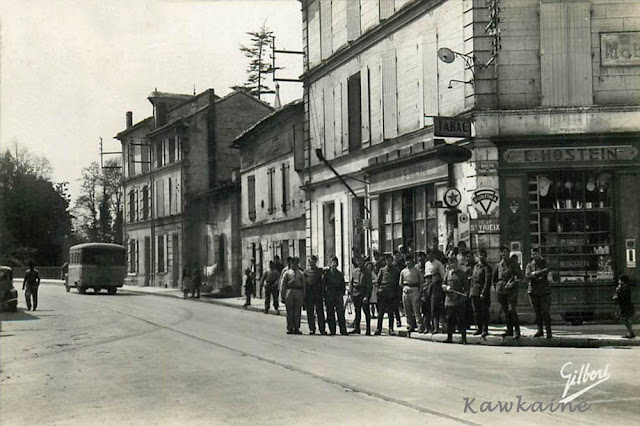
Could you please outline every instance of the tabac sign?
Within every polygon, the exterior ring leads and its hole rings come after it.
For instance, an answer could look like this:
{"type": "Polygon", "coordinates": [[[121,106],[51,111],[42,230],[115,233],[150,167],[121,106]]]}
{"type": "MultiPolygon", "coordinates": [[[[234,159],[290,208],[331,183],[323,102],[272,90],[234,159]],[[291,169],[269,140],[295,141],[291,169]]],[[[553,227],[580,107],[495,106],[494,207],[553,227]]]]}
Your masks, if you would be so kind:
{"type": "Polygon", "coordinates": [[[613,33],[600,33],[601,57],[601,62],[602,66],[640,66],[640,32],[617,32],[613,33]]]}
{"type": "Polygon", "coordinates": [[[446,117],[433,116],[434,124],[434,136],[445,137],[471,137],[471,121],[446,117]]]}
{"type": "Polygon", "coordinates": [[[608,145],[604,146],[570,147],[537,148],[509,149],[504,152],[504,160],[509,163],[530,163],[553,162],[611,162],[623,160],[632,160],[636,158],[638,154],[638,150],[634,147],[630,145],[608,145]]]}

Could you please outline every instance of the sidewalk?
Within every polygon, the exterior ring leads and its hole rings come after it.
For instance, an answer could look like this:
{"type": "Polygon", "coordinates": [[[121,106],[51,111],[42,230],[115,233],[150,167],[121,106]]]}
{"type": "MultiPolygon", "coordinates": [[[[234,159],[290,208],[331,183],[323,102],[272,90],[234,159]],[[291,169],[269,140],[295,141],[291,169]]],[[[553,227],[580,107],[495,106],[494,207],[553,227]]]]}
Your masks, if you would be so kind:
{"type": "MultiPolygon", "coordinates": [[[[582,326],[560,325],[553,326],[553,339],[532,337],[537,329],[529,325],[521,327],[522,337],[518,340],[511,338],[503,338],[500,334],[505,331],[505,326],[494,325],[490,327],[490,335],[485,338],[467,333],[467,344],[474,344],[496,346],[549,347],[595,348],[600,347],[629,347],[640,346],[640,338],[628,339],[622,337],[626,331],[621,324],[591,324],[582,326]]],[[[264,299],[258,298],[252,298],[252,305],[247,308],[243,308],[245,297],[221,298],[214,298],[209,294],[203,294],[200,299],[189,298],[188,301],[210,303],[238,309],[247,309],[263,315],[264,299]]],[[[141,287],[125,285],[119,290],[138,293],[151,294],[159,296],[179,298],[183,297],[182,290],[175,288],[141,287]]],[[[406,318],[403,317],[403,327],[396,327],[397,336],[433,342],[443,342],[446,338],[446,334],[430,334],[406,333],[406,318]]],[[[281,304],[279,315],[271,308],[268,314],[286,316],[285,307],[281,304]]],[[[56,280],[43,280],[43,284],[53,284],[62,285],[62,281],[56,280]]],[[[388,334],[388,320],[385,316],[383,328],[383,335],[388,334]]],[[[347,325],[351,324],[355,315],[346,313],[347,325]]],[[[376,327],[377,319],[371,319],[372,334],[376,327]]],[[[455,333],[453,339],[455,343],[460,343],[460,335],[455,333]]],[[[306,314],[303,310],[302,318],[306,323],[306,314]]],[[[303,327],[304,334],[308,331],[303,327]]],[[[361,325],[364,334],[365,327],[361,325]]]]}

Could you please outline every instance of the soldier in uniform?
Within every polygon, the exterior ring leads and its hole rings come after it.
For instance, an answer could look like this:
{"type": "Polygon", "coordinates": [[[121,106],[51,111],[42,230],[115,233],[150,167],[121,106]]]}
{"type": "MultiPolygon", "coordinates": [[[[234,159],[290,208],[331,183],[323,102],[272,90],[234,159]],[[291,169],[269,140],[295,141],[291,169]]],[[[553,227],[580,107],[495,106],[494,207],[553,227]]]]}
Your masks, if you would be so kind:
{"type": "Polygon", "coordinates": [[[395,335],[394,328],[395,294],[395,288],[399,280],[399,272],[395,266],[391,259],[382,258],[380,262],[382,266],[379,271],[377,278],[378,289],[377,293],[378,301],[378,317],[375,335],[380,335],[382,330],[383,320],[386,311],[389,321],[389,335],[395,335]]]}
{"type": "Polygon", "coordinates": [[[25,294],[27,309],[30,311],[33,305],[33,311],[36,311],[38,303],[38,290],[40,282],[40,278],[38,270],[34,268],[34,264],[31,260],[29,263],[29,269],[25,273],[22,289],[25,290],[25,294]]]}
{"type": "Polygon", "coordinates": [[[422,316],[420,310],[420,296],[421,290],[424,284],[424,278],[422,273],[414,264],[412,258],[408,255],[405,261],[406,265],[400,274],[400,281],[402,288],[402,299],[408,323],[407,328],[409,332],[415,331],[416,329],[420,332],[424,332],[424,326],[422,316]]]}
{"type": "Polygon", "coordinates": [[[442,284],[445,274],[445,267],[437,257],[437,251],[434,249],[427,249],[427,255],[428,259],[425,263],[424,278],[425,278],[426,294],[429,302],[424,321],[426,329],[434,334],[439,333],[439,326],[441,313],[441,309],[443,297],[442,284]]]}
{"type": "Polygon", "coordinates": [[[298,270],[299,258],[292,258],[291,263],[291,268],[284,273],[282,279],[281,298],[286,307],[287,325],[287,334],[302,334],[300,330],[301,316],[302,306],[304,302],[305,290],[305,282],[303,274],[298,270]]]}
{"type": "Polygon", "coordinates": [[[273,306],[276,312],[279,313],[279,307],[278,298],[279,292],[278,281],[280,275],[275,263],[271,260],[269,263],[269,270],[264,273],[262,279],[264,284],[265,292],[265,297],[264,312],[268,314],[271,302],[271,298],[273,298],[273,306]]]}
{"type": "MultiPolygon", "coordinates": [[[[460,270],[464,273],[468,280],[467,287],[470,287],[475,261],[473,254],[470,250],[466,250],[458,259],[459,265],[460,270]]],[[[472,305],[471,298],[468,298],[466,302],[466,326],[467,330],[470,330],[472,322],[474,318],[473,309],[472,305]]],[[[466,247],[462,241],[459,243],[459,247],[462,243],[466,247]]]]}
{"type": "Polygon", "coordinates": [[[505,245],[500,248],[501,261],[496,265],[493,275],[493,280],[498,298],[506,317],[507,331],[502,335],[519,339],[520,335],[520,329],[519,320],[517,312],[518,285],[519,281],[523,279],[523,274],[517,262],[509,257],[509,250],[505,245]]]}
{"type": "Polygon", "coordinates": [[[369,300],[372,290],[372,278],[370,272],[366,269],[364,259],[360,256],[357,261],[358,267],[351,273],[350,290],[350,294],[354,304],[355,312],[354,329],[348,334],[360,334],[361,313],[364,311],[366,324],[366,335],[371,335],[370,328],[371,312],[370,314],[369,300]]]}
{"type": "Polygon", "coordinates": [[[446,294],[445,303],[447,322],[447,336],[446,343],[451,343],[454,329],[457,324],[462,336],[462,343],[466,345],[466,302],[468,298],[468,285],[469,281],[465,273],[460,270],[457,259],[452,256],[449,260],[447,270],[442,287],[446,294]]]}
{"type": "Polygon", "coordinates": [[[331,335],[336,335],[336,314],[338,321],[339,329],[341,335],[347,335],[347,331],[344,310],[344,305],[345,283],[344,276],[338,268],[338,258],[334,256],[331,261],[331,266],[329,270],[324,273],[323,283],[325,299],[325,304],[327,312],[327,321],[331,335]]]}
{"type": "Polygon", "coordinates": [[[315,334],[316,328],[315,320],[317,315],[319,334],[326,335],[324,310],[323,303],[323,273],[322,269],[317,267],[317,257],[313,255],[308,259],[309,266],[304,270],[305,286],[305,303],[309,329],[309,334],[315,334]]]}
{"type": "Polygon", "coordinates": [[[474,317],[477,329],[474,335],[481,335],[485,338],[488,334],[489,310],[491,300],[490,297],[490,291],[493,270],[487,261],[487,253],[486,249],[482,248],[478,251],[479,259],[473,267],[470,289],[470,294],[474,317]]]}
{"type": "Polygon", "coordinates": [[[525,267],[525,276],[529,279],[528,292],[530,303],[535,313],[537,327],[538,329],[533,337],[540,337],[544,335],[543,330],[543,322],[545,327],[548,339],[552,338],[550,315],[551,293],[548,278],[548,270],[547,263],[540,253],[540,249],[536,247],[532,249],[532,261],[525,267]]]}

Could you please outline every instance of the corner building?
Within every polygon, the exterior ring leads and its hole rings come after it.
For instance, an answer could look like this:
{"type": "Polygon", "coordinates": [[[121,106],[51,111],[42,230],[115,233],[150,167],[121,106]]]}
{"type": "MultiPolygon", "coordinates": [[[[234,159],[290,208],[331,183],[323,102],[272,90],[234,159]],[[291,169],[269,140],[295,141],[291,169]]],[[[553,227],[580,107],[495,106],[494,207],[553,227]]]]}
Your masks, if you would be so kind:
{"type": "MultiPolygon", "coordinates": [[[[353,253],[390,252],[400,244],[420,251],[435,245],[444,250],[463,241],[473,249],[487,247],[491,261],[498,261],[497,247],[505,243],[524,265],[530,261],[531,247],[540,247],[552,270],[552,314],[577,322],[610,315],[616,307],[611,301],[616,276],[624,273],[640,279],[635,253],[640,231],[638,187],[640,183],[638,147],[640,85],[640,1],[472,0],[409,1],[377,0],[348,1],[306,0],[302,2],[305,61],[304,81],[307,209],[307,248],[326,264],[330,256],[337,255],[346,274],[353,253]],[[437,153],[432,115],[472,121],[473,137],[446,139],[446,143],[467,147],[471,152],[470,161],[448,165],[437,153]],[[355,193],[356,197],[315,154],[318,149],[355,193]],[[460,203],[447,209],[447,197],[459,191],[460,203]]],[[[525,313],[529,311],[525,285],[519,298],[525,313]]]]}

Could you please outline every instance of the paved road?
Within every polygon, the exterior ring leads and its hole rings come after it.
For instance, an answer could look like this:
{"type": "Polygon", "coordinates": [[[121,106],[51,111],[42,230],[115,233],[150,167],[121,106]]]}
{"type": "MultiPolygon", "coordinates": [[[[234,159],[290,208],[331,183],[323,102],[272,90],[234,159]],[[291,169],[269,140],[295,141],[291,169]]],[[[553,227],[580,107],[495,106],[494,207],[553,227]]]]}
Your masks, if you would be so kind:
{"type": "MultiPolygon", "coordinates": [[[[50,424],[435,424],[636,424],[640,409],[638,349],[504,348],[437,344],[387,336],[365,337],[286,336],[284,318],[191,301],[122,292],[115,296],[65,293],[63,287],[42,285],[40,309],[36,312],[1,313],[0,343],[0,421],[1,425],[50,424]],[[591,369],[608,367],[610,378],[573,401],[591,404],[587,412],[547,412],[552,399],[556,409],[567,381],[560,376],[561,367],[569,361],[577,368],[589,362],[591,369]],[[480,413],[481,402],[514,402],[510,413],[480,413]],[[526,404],[543,401],[546,413],[517,412],[518,394],[526,404]],[[472,401],[465,414],[465,397],[472,401]]],[[[569,395],[588,386],[572,386],[569,395]]]]}

